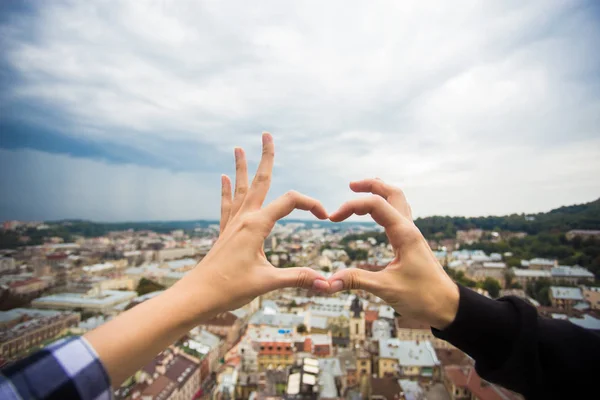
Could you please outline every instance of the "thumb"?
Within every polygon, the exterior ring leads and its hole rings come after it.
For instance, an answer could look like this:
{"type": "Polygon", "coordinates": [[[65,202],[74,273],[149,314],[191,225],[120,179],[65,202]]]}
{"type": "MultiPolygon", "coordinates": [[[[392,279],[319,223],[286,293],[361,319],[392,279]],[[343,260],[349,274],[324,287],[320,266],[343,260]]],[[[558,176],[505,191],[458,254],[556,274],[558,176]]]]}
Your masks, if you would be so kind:
{"type": "Polygon", "coordinates": [[[354,268],[349,268],[337,272],[332,276],[328,280],[330,287],[330,293],[338,292],[342,290],[363,289],[368,291],[376,295],[380,286],[379,282],[382,276],[381,272],[375,272],[354,268]]]}
{"type": "Polygon", "coordinates": [[[275,279],[273,280],[276,285],[275,289],[290,287],[295,287],[327,292],[329,289],[329,284],[326,279],[326,278],[313,269],[306,267],[296,267],[292,268],[278,268],[274,269],[275,279]]]}

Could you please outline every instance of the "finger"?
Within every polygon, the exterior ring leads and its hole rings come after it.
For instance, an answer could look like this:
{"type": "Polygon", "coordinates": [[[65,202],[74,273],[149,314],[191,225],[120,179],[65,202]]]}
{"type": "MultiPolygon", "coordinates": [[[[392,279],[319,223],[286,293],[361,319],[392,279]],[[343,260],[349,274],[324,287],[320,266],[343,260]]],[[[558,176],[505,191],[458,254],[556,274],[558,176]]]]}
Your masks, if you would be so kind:
{"type": "Polygon", "coordinates": [[[272,136],[268,133],[264,132],[262,136],[262,156],[255,176],[250,187],[248,194],[243,206],[252,209],[259,209],[263,203],[270,187],[272,172],[274,161],[274,145],[272,136]]]}
{"type": "Polygon", "coordinates": [[[381,272],[375,272],[354,268],[349,268],[337,272],[332,276],[328,280],[330,287],[329,293],[335,293],[344,290],[364,289],[376,295],[382,285],[380,283],[384,276],[381,272]]]}
{"type": "Polygon", "coordinates": [[[355,192],[369,192],[380,196],[387,200],[394,208],[412,220],[412,216],[411,209],[402,190],[399,188],[388,184],[378,178],[373,179],[366,179],[359,181],[350,182],[350,188],[355,192]]]}
{"type": "Polygon", "coordinates": [[[311,289],[323,292],[327,292],[330,290],[329,285],[325,277],[324,277],[313,269],[305,267],[301,267],[297,268],[277,268],[273,269],[274,280],[272,280],[276,286],[272,290],[281,288],[292,287],[311,289]]]}
{"type": "Polygon", "coordinates": [[[318,218],[321,219],[327,219],[328,214],[323,205],[317,200],[305,195],[303,195],[295,191],[289,191],[272,202],[261,210],[268,218],[273,223],[282,218],[288,215],[295,209],[305,210],[310,212],[318,218]]]}
{"type": "Polygon", "coordinates": [[[230,215],[230,219],[234,217],[240,208],[246,196],[248,189],[248,183],[247,164],[244,149],[237,147],[235,149],[236,175],[235,190],[234,194],[233,203],[230,215]]]}
{"type": "Polygon", "coordinates": [[[381,197],[377,196],[371,196],[352,200],[345,203],[336,211],[330,215],[330,220],[334,222],[341,222],[354,214],[361,215],[370,214],[377,223],[387,229],[389,229],[396,225],[400,224],[402,219],[400,213],[381,197]]]}
{"type": "Polygon", "coordinates": [[[227,175],[221,175],[221,208],[220,231],[221,235],[228,223],[232,205],[231,181],[227,175]]]}

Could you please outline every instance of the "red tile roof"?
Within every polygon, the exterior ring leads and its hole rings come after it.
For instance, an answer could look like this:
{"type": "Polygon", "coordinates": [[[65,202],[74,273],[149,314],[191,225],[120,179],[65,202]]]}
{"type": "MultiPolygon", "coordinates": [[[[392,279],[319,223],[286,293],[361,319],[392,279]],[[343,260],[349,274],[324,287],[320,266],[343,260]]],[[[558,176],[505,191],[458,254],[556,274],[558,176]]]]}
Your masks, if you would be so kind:
{"type": "Polygon", "coordinates": [[[366,322],[372,322],[378,319],[378,311],[376,310],[366,310],[365,314],[365,318],[366,322]]]}

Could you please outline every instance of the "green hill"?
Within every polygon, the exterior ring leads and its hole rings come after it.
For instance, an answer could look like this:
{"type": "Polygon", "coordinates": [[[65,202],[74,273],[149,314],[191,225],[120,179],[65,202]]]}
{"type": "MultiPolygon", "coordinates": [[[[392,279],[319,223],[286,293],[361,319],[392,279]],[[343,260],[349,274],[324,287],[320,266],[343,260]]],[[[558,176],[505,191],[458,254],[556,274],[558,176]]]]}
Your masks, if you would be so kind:
{"type": "Polygon", "coordinates": [[[425,236],[430,237],[436,234],[443,237],[455,237],[456,231],[478,228],[485,230],[496,230],[501,231],[524,232],[531,234],[537,234],[542,232],[563,233],[573,229],[600,229],[600,199],[592,202],[576,205],[561,207],[544,213],[530,214],[514,214],[503,216],[473,217],[461,217],[435,216],[415,219],[415,222],[425,236]]]}

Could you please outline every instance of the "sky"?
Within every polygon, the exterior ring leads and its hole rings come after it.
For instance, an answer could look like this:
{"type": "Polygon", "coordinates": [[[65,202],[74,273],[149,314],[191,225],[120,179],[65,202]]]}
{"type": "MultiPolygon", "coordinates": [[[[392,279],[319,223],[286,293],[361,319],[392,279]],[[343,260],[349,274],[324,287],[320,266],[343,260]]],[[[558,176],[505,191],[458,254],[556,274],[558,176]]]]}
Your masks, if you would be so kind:
{"type": "Polygon", "coordinates": [[[317,198],[331,211],[356,195],[348,189],[348,181],[377,176],[404,189],[415,216],[444,215],[492,215],[546,211],[559,206],[596,200],[600,195],[600,7],[595,1],[462,1],[228,1],[8,1],[0,2],[0,204],[0,219],[49,220],[72,218],[109,221],[211,219],[219,216],[220,174],[234,174],[233,146],[245,147],[252,171],[260,158],[260,132],[271,131],[276,143],[276,163],[269,201],[291,188],[317,198]]]}

